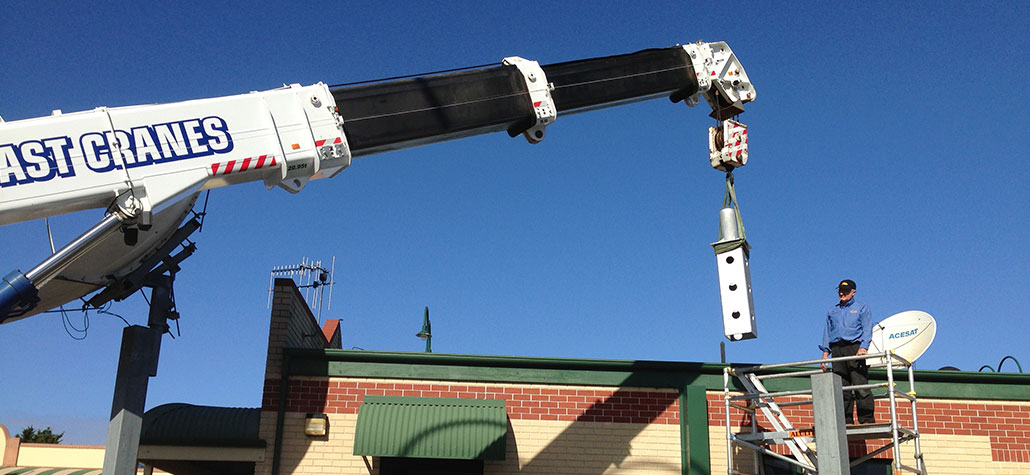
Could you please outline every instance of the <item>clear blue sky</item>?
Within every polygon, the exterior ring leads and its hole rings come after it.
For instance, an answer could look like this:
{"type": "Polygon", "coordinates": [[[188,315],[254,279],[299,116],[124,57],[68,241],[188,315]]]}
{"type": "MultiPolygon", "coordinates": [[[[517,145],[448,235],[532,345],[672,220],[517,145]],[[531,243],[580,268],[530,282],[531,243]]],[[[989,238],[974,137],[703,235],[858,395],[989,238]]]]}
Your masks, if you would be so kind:
{"type": "MultiPolygon", "coordinates": [[[[742,120],[750,125],[751,162],[736,174],[738,196],[752,249],[751,268],[760,338],[726,345],[729,361],[780,362],[817,358],[822,314],[835,300],[835,283],[852,278],[877,319],[916,308],[934,314],[940,327],[936,342],[916,366],[927,370],[952,365],[972,372],[1009,354],[1030,364],[1027,351],[1030,263],[1024,241],[1030,226],[1027,89],[1030,4],[1024,2],[845,5],[785,2],[701,7],[688,2],[512,4],[497,2],[329,2],[302,6],[179,2],[100,8],[94,5],[15,2],[6,6],[0,63],[0,113],[7,121],[105,106],[177,101],[275,88],[284,83],[338,83],[488,63],[516,54],[546,64],[702,40],[729,42],[759,91],[742,120]]],[[[713,242],[725,182],[707,163],[707,111],[656,101],[559,118],[539,146],[496,134],[357,159],[338,177],[313,183],[298,196],[252,184],[213,191],[197,254],[185,262],[176,289],[182,336],[164,341],[158,377],[151,380],[147,408],[168,402],[257,407],[260,403],[267,334],[267,286],[271,267],[299,263],[302,257],[338,260],[331,318],[341,318],[344,347],[419,352],[422,307],[431,307],[436,352],[718,362],[722,333],[713,242]]],[[[66,335],[60,315],[48,314],[0,326],[0,422],[16,432],[29,423],[66,432],[66,443],[104,443],[122,327],[116,317],[90,314],[88,337],[79,342],[66,335]]],[[[0,273],[32,267],[49,253],[44,224],[36,221],[0,227],[0,273]]],[[[58,242],[66,242],[102,215],[99,209],[51,220],[58,242]]],[[[142,297],[113,307],[131,323],[146,323],[142,297]]]]}

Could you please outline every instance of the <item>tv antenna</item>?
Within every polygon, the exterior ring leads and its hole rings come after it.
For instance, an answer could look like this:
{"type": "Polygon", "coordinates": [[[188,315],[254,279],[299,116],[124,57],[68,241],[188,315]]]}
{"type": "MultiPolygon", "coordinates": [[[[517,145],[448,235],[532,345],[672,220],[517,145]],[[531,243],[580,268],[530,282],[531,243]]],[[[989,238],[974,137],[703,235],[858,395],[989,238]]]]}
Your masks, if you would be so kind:
{"type": "Polygon", "coordinates": [[[304,298],[315,315],[317,322],[321,326],[321,313],[324,300],[326,287],[330,288],[327,303],[327,310],[331,310],[332,288],[335,283],[334,277],[335,267],[335,255],[331,261],[331,266],[327,270],[323,265],[321,260],[315,260],[304,257],[299,265],[283,266],[276,266],[270,273],[267,308],[271,306],[275,278],[291,278],[304,293],[304,298]]]}

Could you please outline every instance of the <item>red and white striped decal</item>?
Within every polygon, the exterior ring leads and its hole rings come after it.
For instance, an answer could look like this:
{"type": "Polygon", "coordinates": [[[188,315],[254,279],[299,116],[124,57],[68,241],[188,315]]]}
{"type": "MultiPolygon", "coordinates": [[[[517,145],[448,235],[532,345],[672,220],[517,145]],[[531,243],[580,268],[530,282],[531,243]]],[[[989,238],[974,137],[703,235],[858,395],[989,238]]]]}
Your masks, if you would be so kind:
{"type": "Polygon", "coordinates": [[[735,155],[738,159],[742,158],[747,152],[748,141],[747,128],[740,125],[733,125],[731,131],[732,135],[735,139],[735,149],[736,147],[735,155]]]}
{"type": "Polygon", "coordinates": [[[214,176],[242,172],[275,166],[277,163],[274,156],[262,155],[256,158],[250,157],[240,160],[232,160],[225,162],[211,164],[212,175],[214,176]]]}
{"type": "MultiPolygon", "coordinates": [[[[315,143],[316,147],[322,147],[327,142],[326,138],[321,140],[317,140],[315,143]]],[[[342,143],[342,137],[338,137],[334,140],[333,145],[342,143]]]]}

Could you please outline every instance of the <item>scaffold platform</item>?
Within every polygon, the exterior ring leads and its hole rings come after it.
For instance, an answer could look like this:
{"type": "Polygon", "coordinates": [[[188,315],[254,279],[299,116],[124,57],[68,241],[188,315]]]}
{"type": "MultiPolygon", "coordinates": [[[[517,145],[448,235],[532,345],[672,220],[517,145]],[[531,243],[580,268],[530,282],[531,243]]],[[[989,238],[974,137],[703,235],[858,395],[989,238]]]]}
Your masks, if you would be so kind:
{"type": "MultiPolygon", "coordinates": [[[[891,352],[786,363],[743,367],[728,367],[724,369],[724,395],[728,475],[762,473],[761,455],[767,455],[798,467],[805,473],[820,474],[817,453],[815,427],[797,427],[788,417],[783,407],[811,405],[815,414],[817,401],[811,389],[771,392],[766,389],[764,381],[779,378],[794,378],[811,377],[829,371],[828,367],[834,362],[865,360],[873,363],[870,368],[886,368],[887,382],[841,387],[842,391],[866,389],[874,391],[873,398],[889,400],[889,420],[884,423],[843,425],[843,420],[832,426],[843,431],[848,442],[881,439],[890,440],[888,444],[862,456],[849,461],[850,467],[855,467],[888,450],[893,450],[893,473],[900,474],[904,471],[927,475],[919,442],[917,403],[912,363],[891,352]],[[753,451],[755,472],[745,472],[735,466],[734,447],[742,447],[753,451]],[[730,415],[731,407],[743,411],[750,416],[750,427],[734,433],[730,415]],[[905,427],[899,422],[898,407],[900,400],[906,400],[911,406],[911,427],[905,427]],[[902,463],[900,445],[908,442],[914,443],[914,466],[902,463]],[[895,380],[895,370],[907,369],[909,391],[898,391],[895,380]],[[739,390],[731,387],[731,381],[735,378],[743,389],[742,394],[730,394],[739,390]],[[784,455],[773,450],[773,446],[784,446],[791,455],[784,455]],[[798,370],[798,366],[821,365],[817,369],[798,370]],[[759,424],[759,413],[764,419],[765,425],[759,424]],[[876,390],[886,390],[878,395],[876,390]]],[[[848,458],[846,443],[843,458],[848,458]]]]}

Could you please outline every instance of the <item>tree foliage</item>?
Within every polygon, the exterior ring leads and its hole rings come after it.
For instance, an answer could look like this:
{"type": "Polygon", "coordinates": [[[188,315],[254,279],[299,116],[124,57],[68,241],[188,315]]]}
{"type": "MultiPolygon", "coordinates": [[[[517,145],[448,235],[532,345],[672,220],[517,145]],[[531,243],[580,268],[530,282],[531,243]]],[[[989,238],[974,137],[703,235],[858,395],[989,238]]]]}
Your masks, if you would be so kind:
{"type": "Polygon", "coordinates": [[[21,442],[26,443],[60,444],[62,438],[65,433],[54,434],[49,426],[45,429],[37,430],[33,426],[29,426],[24,428],[19,436],[21,438],[21,442]]]}

